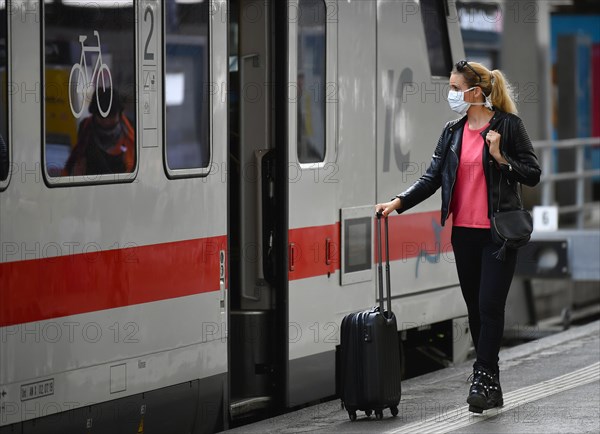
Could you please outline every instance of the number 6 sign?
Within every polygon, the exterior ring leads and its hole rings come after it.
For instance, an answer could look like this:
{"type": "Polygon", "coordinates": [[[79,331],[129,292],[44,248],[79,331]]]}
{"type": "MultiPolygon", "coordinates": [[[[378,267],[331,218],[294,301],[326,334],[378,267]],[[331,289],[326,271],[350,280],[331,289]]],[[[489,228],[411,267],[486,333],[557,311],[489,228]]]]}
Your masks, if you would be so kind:
{"type": "Polygon", "coordinates": [[[558,228],[558,210],[556,206],[536,206],[533,208],[534,230],[537,231],[556,231],[558,228]]]}

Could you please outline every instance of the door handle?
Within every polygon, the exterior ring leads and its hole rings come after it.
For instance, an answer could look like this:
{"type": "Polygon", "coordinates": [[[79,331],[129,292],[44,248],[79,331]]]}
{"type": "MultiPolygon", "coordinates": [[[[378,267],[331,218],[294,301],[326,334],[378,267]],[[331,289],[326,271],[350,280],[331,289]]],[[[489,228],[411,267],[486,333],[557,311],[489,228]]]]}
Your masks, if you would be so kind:
{"type": "Polygon", "coordinates": [[[295,270],[296,252],[297,248],[296,247],[296,243],[293,242],[289,244],[288,260],[289,262],[289,271],[292,272],[295,270]]]}
{"type": "Polygon", "coordinates": [[[331,238],[326,238],[325,245],[325,261],[326,265],[331,265],[333,252],[332,251],[332,243],[333,245],[331,238]]]}

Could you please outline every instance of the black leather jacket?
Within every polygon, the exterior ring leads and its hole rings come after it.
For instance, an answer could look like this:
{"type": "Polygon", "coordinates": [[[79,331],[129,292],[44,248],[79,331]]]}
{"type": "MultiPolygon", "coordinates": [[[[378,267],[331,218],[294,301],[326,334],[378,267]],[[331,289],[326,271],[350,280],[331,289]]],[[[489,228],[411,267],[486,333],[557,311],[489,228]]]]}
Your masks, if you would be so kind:
{"type": "MultiPolygon", "coordinates": [[[[522,208],[518,188],[520,183],[534,187],[540,180],[541,171],[529,137],[521,119],[513,114],[496,111],[488,128],[482,132],[483,166],[489,194],[490,173],[492,177],[492,201],[495,210],[510,210],[522,208]],[[501,135],[500,144],[502,153],[508,164],[498,164],[489,153],[488,146],[485,142],[485,136],[489,130],[495,130],[501,135]]],[[[408,210],[429,197],[441,186],[442,192],[441,225],[444,226],[449,214],[451,200],[459,162],[463,132],[468,116],[447,123],[440,137],[428,169],[412,186],[397,196],[402,200],[398,214],[408,210]]],[[[488,203],[488,217],[491,216],[491,204],[488,203]]]]}

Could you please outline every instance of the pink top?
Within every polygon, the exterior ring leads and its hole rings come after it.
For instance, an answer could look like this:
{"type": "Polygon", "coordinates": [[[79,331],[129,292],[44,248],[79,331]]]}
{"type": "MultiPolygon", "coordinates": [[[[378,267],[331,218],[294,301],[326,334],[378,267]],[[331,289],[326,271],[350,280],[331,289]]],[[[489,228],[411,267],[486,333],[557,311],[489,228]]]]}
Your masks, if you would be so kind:
{"type": "Polygon", "coordinates": [[[470,130],[467,123],[463,130],[463,134],[460,160],[451,203],[451,210],[453,217],[453,226],[476,228],[490,228],[490,221],[488,217],[488,195],[486,181],[483,169],[482,154],[484,143],[481,133],[490,125],[488,124],[477,130],[470,130]]]}

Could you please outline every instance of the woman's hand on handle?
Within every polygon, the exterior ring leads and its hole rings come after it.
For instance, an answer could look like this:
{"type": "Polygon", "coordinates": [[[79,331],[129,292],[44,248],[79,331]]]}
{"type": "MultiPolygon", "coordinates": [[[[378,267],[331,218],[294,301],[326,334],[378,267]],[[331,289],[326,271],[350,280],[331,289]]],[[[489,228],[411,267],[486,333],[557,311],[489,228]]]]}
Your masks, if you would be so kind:
{"type": "Polygon", "coordinates": [[[401,202],[400,198],[395,198],[395,199],[389,202],[377,204],[375,207],[376,214],[382,212],[384,217],[386,217],[391,213],[401,207],[401,202]]]}

